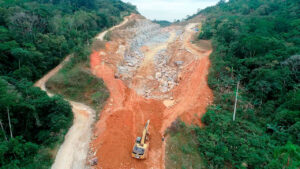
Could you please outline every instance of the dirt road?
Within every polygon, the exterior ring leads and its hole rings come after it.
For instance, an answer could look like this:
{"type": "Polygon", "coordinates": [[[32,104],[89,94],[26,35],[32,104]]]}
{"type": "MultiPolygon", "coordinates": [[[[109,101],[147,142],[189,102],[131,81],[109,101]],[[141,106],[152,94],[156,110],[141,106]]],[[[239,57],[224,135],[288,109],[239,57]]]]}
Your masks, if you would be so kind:
{"type": "Polygon", "coordinates": [[[57,66],[49,72],[34,84],[34,86],[41,88],[41,90],[46,91],[46,92],[48,95],[49,96],[53,96],[53,94],[48,91],[47,90],[45,85],[48,80],[49,79],[53,76],[62,68],[65,63],[69,61],[72,56],[70,55],[68,56],[57,66]]]}
{"type": "MultiPolygon", "coordinates": [[[[60,147],[58,151],[54,162],[51,168],[54,169],[82,169],[86,168],[86,161],[89,148],[89,144],[91,139],[92,133],[92,125],[95,120],[95,111],[87,105],[73,101],[67,100],[70,104],[72,106],[72,110],[74,115],[74,119],[73,124],[66,135],[63,143],[60,147]]],[[[45,83],[61,69],[66,62],[68,62],[71,57],[70,55],[64,59],[65,60],[61,63],[42,78],[35,83],[34,86],[39,87],[44,91],[46,91],[49,96],[53,96],[53,94],[48,91],[45,86],[45,83]]],[[[111,28],[110,29],[99,34],[96,38],[102,40],[108,31],[112,30],[125,24],[128,20],[126,17],[123,22],[120,24],[111,28]]]]}
{"type": "Polygon", "coordinates": [[[59,169],[63,168],[70,169],[84,169],[86,165],[86,161],[92,129],[91,126],[94,121],[95,111],[89,107],[83,104],[75,102],[69,101],[72,106],[72,110],[74,114],[74,118],[73,125],[69,130],[65,138],[65,142],[61,145],[56,157],[54,164],[52,165],[52,169],[59,169]]]}
{"type": "Polygon", "coordinates": [[[100,34],[97,35],[95,39],[100,40],[104,40],[105,35],[110,31],[111,31],[124,25],[128,22],[128,17],[131,17],[129,16],[127,17],[125,17],[123,22],[118,25],[114,26],[109,29],[105,31],[100,33],[100,34]]]}
{"type": "MultiPolygon", "coordinates": [[[[60,147],[56,155],[55,161],[52,166],[52,169],[81,169],[85,168],[86,162],[87,153],[88,153],[90,139],[92,134],[92,130],[91,126],[94,121],[95,111],[86,105],[79,103],[67,100],[71,104],[74,117],[73,125],[69,130],[65,137],[65,139],[63,143],[60,147]]],[[[41,79],[35,83],[35,87],[40,87],[44,91],[46,91],[49,96],[53,96],[53,94],[46,90],[45,84],[48,80],[50,78],[57,73],[70,58],[72,56],[68,56],[62,63],[52,70],[41,79]]]]}
{"type": "MultiPolygon", "coordinates": [[[[185,33],[177,35],[170,40],[155,47],[147,46],[143,47],[145,56],[139,55],[132,59],[136,64],[120,67],[120,65],[128,61],[124,60],[124,55],[117,54],[118,49],[121,44],[126,46],[130,43],[125,38],[113,40],[107,43],[105,49],[93,52],[90,57],[90,61],[92,72],[98,77],[103,79],[110,92],[110,96],[109,100],[102,111],[100,119],[96,124],[95,133],[95,138],[92,142],[91,149],[95,152],[98,159],[98,164],[95,168],[108,169],[143,169],[147,168],[160,169],[164,169],[164,142],[161,140],[165,130],[177,117],[181,117],[186,123],[192,123],[201,124],[200,118],[205,112],[207,105],[211,103],[213,98],[212,92],[207,85],[207,76],[210,63],[209,58],[210,50],[205,50],[198,48],[190,43],[191,37],[195,33],[191,28],[190,24],[186,29],[173,27],[168,28],[169,32],[178,32],[178,29],[182,29],[185,33]],[[166,66],[170,67],[167,71],[177,70],[178,78],[176,85],[170,91],[164,92],[159,92],[158,87],[160,83],[167,83],[162,79],[157,79],[154,74],[159,73],[170,77],[170,74],[163,72],[157,72],[153,67],[158,66],[153,63],[153,55],[167,55],[166,59],[161,61],[166,62],[166,66]],[[149,158],[141,161],[131,158],[130,154],[136,137],[140,136],[145,123],[149,119],[151,120],[150,127],[150,149],[149,158]],[[150,85],[155,89],[149,95],[155,92],[158,95],[169,97],[167,100],[146,98],[143,94],[138,94],[137,89],[141,87],[146,87],[150,85]],[[132,72],[132,76],[126,76],[125,80],[116,78],[116,73],[121,70],[132,72]],[[179,66],[174,65],[173,61],[180,60],[184,61],[183,65],[179,66]],[[142,58],[141,62],[135,61],[142,58]],[[194,50],[190,53],[191,48],[194,50]],[[130,86],[125,85],[130,83],[130,86]],[[165,52],[165,54],[160,53],[165,52]]],[[[151,39],[152,33],[148,36],[143,34],[143,38],[151,39]]],[[[166,79],[169,87],[173,81],[166,79]]],[[[142,40],[138,40],[137,45],[140,46],[142,40]]],[[[138,46],[137,51],[132,53],[139,53],[138,46]]]]}

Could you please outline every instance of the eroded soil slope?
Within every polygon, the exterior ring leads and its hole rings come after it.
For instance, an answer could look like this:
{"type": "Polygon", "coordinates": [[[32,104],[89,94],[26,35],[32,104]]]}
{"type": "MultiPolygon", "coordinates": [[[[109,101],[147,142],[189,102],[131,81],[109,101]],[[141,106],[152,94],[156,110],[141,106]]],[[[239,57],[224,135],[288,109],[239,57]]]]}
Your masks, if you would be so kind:
{"type": "MultiPolygon", "coordinates": [[[[202,124],[199,119],[205,112],[207,105],[211,103],[213,98],[212,93],[207,84],[207,76],[210,63],[208,57],[211,52],[210,48],[201,48],[197,47],[191,43],[191,37],[196,33],[194,28],[200,24],[190,24],[186,26],[174,26],[163,28],[137,15],[128,16],[129,21],[112,32],[111,41],[105,44],[105,49],[99,50],[95,50],[90,57],[92,72],[98,77],[103,78],[110,92],[110,97],[101,113],[100,119],[95,126],[95,136],[90,146],[98,159],[98,163],[96,168],[111,169],[128,169],[133,168],[137,169],[152,168],[156,169],[164,168],[164,143],[162,139],[165,130],[178,116],[188,123],[202,124]],[[142,161],[131,158],[131,152],[136,137],[141,135],[143,127],[148,119],[150,119],[150,151],[148,159],[142,161]]],[[[202,41],[208,45],[209,42],[202,41]]]]}

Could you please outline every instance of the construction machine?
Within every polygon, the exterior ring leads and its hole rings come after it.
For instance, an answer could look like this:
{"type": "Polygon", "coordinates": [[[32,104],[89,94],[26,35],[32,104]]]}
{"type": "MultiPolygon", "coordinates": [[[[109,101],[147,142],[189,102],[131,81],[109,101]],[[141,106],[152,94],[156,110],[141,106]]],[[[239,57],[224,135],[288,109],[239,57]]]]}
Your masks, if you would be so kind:
{"type": "Polygon", "coordinates": [[[132,157],[138,159],[146,159],[147,157],[149,146],[149,130],[148,132],[150,120],[149,119],[146,123],[145,128],[144,128],[142,137],[137,137],[134,145],[132,153],[132,157]],[[146,142],[147,140],[147,144],[146,142]]]}

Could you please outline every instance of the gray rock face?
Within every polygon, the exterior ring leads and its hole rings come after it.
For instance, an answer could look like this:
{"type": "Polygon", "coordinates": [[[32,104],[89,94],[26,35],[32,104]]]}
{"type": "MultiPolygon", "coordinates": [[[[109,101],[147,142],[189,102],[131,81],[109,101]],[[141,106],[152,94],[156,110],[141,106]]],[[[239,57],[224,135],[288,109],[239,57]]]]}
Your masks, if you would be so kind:
{"type": "MultiPolygon", "coordinates": [[[[145,56],[141,49],[144,46],[151,46],[160,44],[169,41],[170,33],[163,29],[157,24],[155,24],[150,21],[143,19],[138,19],[133,26],[129,27],[124,30],[124,35],[128,35],[131,37],[126,36],[126,39],[128,39],[128,45],[124,46],[125,49],[121,48],[124,54],[124,59],[118,67],[117,77],[123,80],[131,80],[135,76],[137,71],[143,62],[145,56]]],[[[151,76],[143,77],[147,80],[152,81],[157,81],[159,85],[158,89],[162,92],[165,93],[169,92],[176,85],[177,77],[177,67],[172,67],[168,65],[170,58],[165,48],[157,53],[154,57],[154,62],[155,74],[151,76]]],[[[151,92],[155,89],[151,88],[145,88],[141,89],[135,89],[139,95],[143,95],[148,98],[156,96],[151,95],[151,92]]],[[[175,65],[182,65],[184,61],[176,61],[175,65]]],[[[182,31],[177,31],[175,35],[179,36],[182,34],[182,31]]],[[[129,82],[128,86],[130,87],[131,83],[129,82]]]]}
{"type": "Polygon", "coordinates": [[[123,75],[120,77],[128,77],[128,74],[133,74],[132,70],[134,71],[138,69],[140,66],[145,56],[141,50],[141,47],[146,46],[162,43],[168,40],[169,36],[170,36],[168,32],[162,32],[162,31],[161,27],[157,24],[155,24],[148,20],[142,19],[140,19],[136,21],[136,22],[132,27],[128,28],[127,29],[128,34],[133,34],[132,38],[128,40],[129,46],[125,49],[124,56],[124,62],[118,67],[123,67],[120,69],[118,69],[118,74],[119,74],[123,75]],[[133,69],[129,69],[125,67],[130,67],[133,69]]]}

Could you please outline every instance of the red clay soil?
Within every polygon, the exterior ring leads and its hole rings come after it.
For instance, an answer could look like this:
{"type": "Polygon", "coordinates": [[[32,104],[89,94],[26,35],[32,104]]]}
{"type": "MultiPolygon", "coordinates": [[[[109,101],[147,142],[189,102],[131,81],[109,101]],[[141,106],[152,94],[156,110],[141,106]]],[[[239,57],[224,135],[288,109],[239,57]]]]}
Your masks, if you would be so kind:
{"type": "Polygon", "coordinates": [[[176,104],[168,109],[164,113],[164,117],[163,126],[161,131],[164,131],[178,116],[185,122],[189,124],[197,124],[202,126],[201,120],[200,120],[206,111],[207,106],[212,103],[213,99],[213,95],[211,89],[208,87],[207,80],[208,69],[210,65],[209,57],[210,51],[203,54],[204,56],[199,59],[194,61],[188,66],[186,68],[185,72],[183,72],[181,76],[181,80],[178,85],[173,91],[173,96],[175,101],[176,99],[176,104]]]}
{"type": "Polygon", "coordinates": [[[211,103],[213,99],[213,95],[207,84],[207,75],[210,64],[209,57],[210,51],[202,51],[198,53],[200,57],[185,68],[181,75],[181,80],[178,85],[172,91],[175,102],[174,106],[168,108],[164,105],[162,100],[147,99],[136,94],[134,90],[127,87],[122,80],[114,78],[114,66],[107,64],[103,60],[103,52],[107,52],[108,48],[102,51],[94,51],[90,57],[90,62],[92,71],[98,77],[103,79],[110,92],[110,97],[101,113],[100,119],[95,126],[95,138],[91,144],[92,150],[96,151],[96,155],[98,159],[98,163],[96,168],[107,169],[136,169],[155,168],[153,169],[165,168],[164,163],[164,146],[162,140],[162,136],[166,128],[178,117],[190,124],[191,123],[201,124],[200,117],[205,113],[207,105],[211,103]],[[150,118],[150,149],[149,157],[145,160],[138,160],[131,158],[131,154],[134,143],[137,136],[141,136],[144,124],[150,118]]]}

